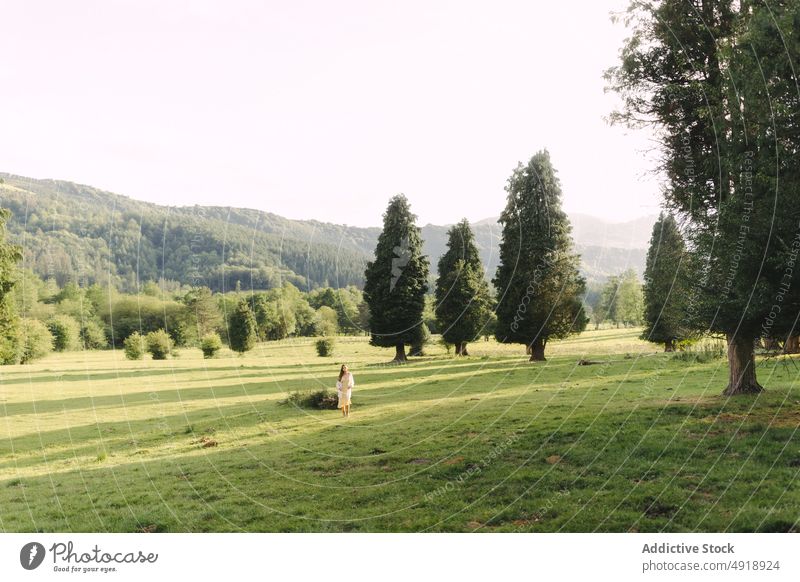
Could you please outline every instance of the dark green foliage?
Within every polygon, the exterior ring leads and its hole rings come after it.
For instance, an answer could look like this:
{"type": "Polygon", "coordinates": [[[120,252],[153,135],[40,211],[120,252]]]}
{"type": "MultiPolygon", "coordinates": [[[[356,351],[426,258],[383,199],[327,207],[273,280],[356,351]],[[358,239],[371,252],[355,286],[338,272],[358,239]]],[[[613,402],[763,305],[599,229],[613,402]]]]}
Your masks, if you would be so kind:
{"type": "Polygon", "coordinates": [[[121,295],[114,298],[110,307],[101,313],[101,317],[110,332],[113,343],[117,346],[135,331],[145,334],[160,329],[165,329],[170,334],[177,345],[184,345],[187,332],[191,331],[191,326],[187,322],[188,309],[179,302],[169,299],[163,299],[142,294],[138,295],[121,295]]]}
{"type": "Polygon", "coordinates": [[[503,343],[520,343],[528,346],[532,360],[543,360],[546,342],[550,339],[560,339],[585,329],[586,321],[581,299],[585,289],[585,282],[578,272],[579,258],[573,251],[569,220],[561,208],[561,188],[548,152],[544,150],[534,155],[526,166],[519,164],[507,182],[508,201],[500,219],[503,230],[500,248],[500,263],[493,281],[498,295],[496,338],[503,343]]]}
{"type": "Polygon", "coordinates": [[[622,53],[622,63],[606,74],[613,88],[623,96],[624,107],[614,117],[632,126],[649,125],[655,128],[663,153],[661,169],[668,179],[664,190],[668,208],[685,219],[692,281],[687,309],[688,320],[695,331],[726,334],[729,344],[729,382],[725,395],[760,392],[755,372],[754,341],[758,336],[773,337],[795,335],[800,307],[800,287],[795,266],[800,246],[797,229],[800,222],[800,109],[797,102],[796,62],[800,62],[800,37],[797,33],[800,4],[795,0],[778,3],[754,3],[729,0],[709,0],[697,5],[679,0],[665,0],[657,4],[634,1],[627,17],[634,31],[622,53]]]}
{"type": "Polygon", "coordinates": [[[384,225],[376,246],[374,260],[369,262],[365,274],[364,298],[369,307],[371,340],[372,345],[387,347],[396,346],[396,360],[405,361],[405,345],[413,343],[418,336],[423,314],[429,269],[428,258],[422,254],[422,241],[419,228],[415,224],[416,217],[411,213],[407,199],[402,194],[392,198],[383,218],[384,225]]]}
{"type": "Polygon", "coordinates": [[[80,327],[79,337],[81,346],[85,349],[102,349],[108,347],[108,340],[102,325],[98,322],[91,319],[86,319],[80,327]]]}
{"type": "Polygon", "coordinates": [[[457,355],[467,355],[466,343],[472,341],[481,333],[491,314],[491,299],[488,285],[472,231],[467,220],[464,219],[448,231],[447,251],[440,259],[438,265],[438,276],[435,289],[436,317],[437,326],[446,342],[455,346],[457,355]]]}
{"type": "Polygon", "coordinates": [[[45,356],[53,350],[53,337],[47,326],[38,320],[24,318],[20,320],[19,332],[21,337],[19,339],[20,349],[19,363],[25,364],[45,356]]]}
{"type": "Polygon", "coordinates": [[[274,290],[269,292],[256,294],[251,297],[251,303],[256,323],[259,340],[276,340],[285,339],[296,332],[297,322],[293,303],[285,299],[280,290],[274,290]]]}
{"type": "Polygon", "coordinates": [[[0,364],[12,364],[17,362],[19,350],[19,318],[17,314],[12,293],[16,281],[17,263],[22,259],[22,250],[19,246],[6,242],[6,224],[12,214],[3,207],[0,211],[0,364]]]}
{"type": "Polygon", "coordinates": [[[204,358],[209,359],[214,357],[223,346],[220,336],[214,331],[203,336],[201,339],[200,347],[203,354],[204,358]]]}
{"type": "Polygon", "coordinates": [[[652,342],[664,344],[666,351],[674,351],[676,344],[689,337],[686,309],[688,301],[684,258],[686,253],[684,242],[675,220],[671,215],[662,213],[654,226],[647,257],[643,292],[645,307],[645,326],[641,338],[652,342]]]}
{"type": "Polygon", "coordinates": [[[241,353],[251,350],[255,345],[257,339],[256,322],[249,303],[247,299],[241,299],[234,310],[231,314],[228,321],[228,327],[229,345],[232,350],[241,353]]]}
{"type": "Polygon", "coordinates": [[[147,350],[152,356],[153,360],[166,360],[172,351],[173,343],[171,337],[162,329],[161,329],[148,333],[145,339],[146,341],[147,350]]]}
{"type": "Polygon", "coordinates": [[[123,345],[125,357],[130,360],[141,360],[146,352],[147,348],[145,337],[141,335],[138,331],[132,333],[124,340],[123,345]]]}
{"type": "Polygon", "coordinates": [[[73,318],[67,315],[57,315],[48,321],[47,326],[53,336],[53,346],[56,352],[70,351],[77,349],[80,345],[80,324],[73,318]]]}
{"type": "Polygon", "coordinates": [[[315,348],[319,357],[328,357],[333,355],[335,346],[335,337],[323,337],[315,341],[315,348]]]}

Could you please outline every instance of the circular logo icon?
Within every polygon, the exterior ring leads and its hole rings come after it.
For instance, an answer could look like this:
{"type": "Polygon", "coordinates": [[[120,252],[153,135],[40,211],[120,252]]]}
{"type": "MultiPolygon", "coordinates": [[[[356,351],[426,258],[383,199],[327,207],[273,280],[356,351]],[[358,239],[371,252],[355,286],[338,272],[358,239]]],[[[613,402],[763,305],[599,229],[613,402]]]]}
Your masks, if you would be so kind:
{"type": "Polygon", "coordinates": [[[40,566],[44,559],[46,554],[44,546],[37,542],[30,542],[23,546],[20,552],[20,562],[23,568],[27,570],[33,570],[40,566]]]}

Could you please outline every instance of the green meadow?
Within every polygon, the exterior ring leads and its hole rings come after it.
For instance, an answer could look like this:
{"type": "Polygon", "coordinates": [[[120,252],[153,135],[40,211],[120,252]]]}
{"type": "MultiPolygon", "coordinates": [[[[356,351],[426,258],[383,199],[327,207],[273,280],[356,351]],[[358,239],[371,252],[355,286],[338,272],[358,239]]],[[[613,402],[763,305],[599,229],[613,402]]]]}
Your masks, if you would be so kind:
{"type": "Polygon", "coordinates": [[[220,357],[204,361],[199,350],[185,349],[168,361],[127,361],[120,350],[54,354],[32,365],[0,368],[0,531],[218,532],[223,531],[527,531],[797,531],[800,514],[800,389],[796,386],[800,365],[790,358],[759,359],[758,378],[768,391],[756,397],[722,398],[728,372],[724,358],[705,362],[673,357],[638,339],[639,330],[607,328],[548,346],[548,362],[529,364],[522,348],[481,341],[470,345],[471,357],[455,359],[437,344],[405,366],[387,365],[394,351],[369,346],[367,338],[339,337],[334,358],[317,358],[311,338],[264,343],[243,357],[224,351],[220,357]],[[356,380],[351,418],[343,419],[338,411],[303,409],[285,401],[291,392],[333,388],[341,361],[350,364],[356,380]]]}

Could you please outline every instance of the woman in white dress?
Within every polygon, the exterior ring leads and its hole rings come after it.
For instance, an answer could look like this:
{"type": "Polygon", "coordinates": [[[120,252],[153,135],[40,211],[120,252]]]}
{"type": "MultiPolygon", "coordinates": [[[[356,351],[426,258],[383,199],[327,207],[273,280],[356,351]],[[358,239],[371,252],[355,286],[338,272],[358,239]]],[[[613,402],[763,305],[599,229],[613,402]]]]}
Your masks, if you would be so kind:
{"type": "Polygon", "coordinates": [[[338,408],[342,409],[343,416],[349,416],[351,400],[352,389],[355,385],[353,376],[346,365],[342,365],[337,383],[338,403],[338,408]]]}

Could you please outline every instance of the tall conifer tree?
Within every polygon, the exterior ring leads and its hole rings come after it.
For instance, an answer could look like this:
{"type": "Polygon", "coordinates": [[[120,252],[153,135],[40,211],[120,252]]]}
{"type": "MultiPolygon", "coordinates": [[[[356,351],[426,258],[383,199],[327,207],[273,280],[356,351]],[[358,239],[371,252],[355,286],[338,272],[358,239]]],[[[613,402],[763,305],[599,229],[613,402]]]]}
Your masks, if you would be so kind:
{"type": "Polygon", "coordinates": [[[437,323],[445,341],[455,346],[456,355],[468,355],[467,343],[475,339],[491,317],[491,300],[488,284],[473,233],[467,220],[463,220],[448,230],[447,250],[438,262],[438,275],[435,291],[437,323]]]}
{"type": "Polygon", "coordinates": [[[428,258],[422,254],[422,240],[420,230],[415,224],[416,216],[411,213],[409,204],[405,196],[397,195],[391,199],[383,218],[383,230],[379,236],[373,261],[368,263],[365,274],[364,298],[369,308],[370,331],[372,345],[396,348],[395,362],[403,362],[407,359],[405,346],[413,344],[421,338],[429,265],[428,258]]]}
{"type": "Polygon", "coordinates": [[[645,314],[645,325],[641,338],[651,342],[664,344],[666,352],[675,351],[676,343],[688,337],[686,313],[687,298],[685,270],[685,245],[675,219],[669,214],[662,213],[654,226],[646,260],[644,292],[645,314]]]}
{"type": "Polygon", "coordinates": [[[497,273],[493,281],[498,294],[496,338],[503,343],[522,343],[528,347],[531,361],[544,360],[547,340],[564,338],[585,328],[587,321],[582,305],[585,282],[578,270],[579,256],[574,254],[569,221],[561,206],[561,187],[548,153],[545,149],[534,155],[526,166],[519,164],[509,179],[507,186],[507,205],[500,218],[502,237],[497,273]]]}

